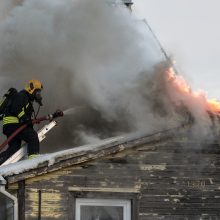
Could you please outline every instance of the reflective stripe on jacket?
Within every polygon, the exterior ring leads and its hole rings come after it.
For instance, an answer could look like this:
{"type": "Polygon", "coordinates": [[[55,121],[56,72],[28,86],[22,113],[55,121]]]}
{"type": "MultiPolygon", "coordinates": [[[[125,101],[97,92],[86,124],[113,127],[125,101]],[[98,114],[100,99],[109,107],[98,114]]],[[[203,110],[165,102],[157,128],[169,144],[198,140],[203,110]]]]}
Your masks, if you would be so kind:
{"type": "Polygon", "coordinates": [[[21,112],[18,114],[18,118],[20,119],[21,117],[25,115],[25,109],[27,109],[29,105],[29,103],[24,107],[23,107],[21,112]]]}
{"type": "Polygon", "coordinates": [[[3,125],[15,123],[19,123],[19,119],[17,117],[11,116],[6,116],[8,117],[3,117],[3,125]]]}

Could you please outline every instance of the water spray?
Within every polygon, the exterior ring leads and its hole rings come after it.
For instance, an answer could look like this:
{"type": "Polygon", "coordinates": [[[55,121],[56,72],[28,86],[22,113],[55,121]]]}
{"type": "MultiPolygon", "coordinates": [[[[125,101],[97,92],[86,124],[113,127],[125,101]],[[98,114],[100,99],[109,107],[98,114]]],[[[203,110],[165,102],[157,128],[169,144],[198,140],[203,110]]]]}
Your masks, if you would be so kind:
{"type": "Polygon", "coordinates": [[[85,107],[81,106],[77,106],[75,107],[69,108],[63,111],[63,114],[66,115],[70,115],[75,113],[76,111],[81,109],[85,107]]]}

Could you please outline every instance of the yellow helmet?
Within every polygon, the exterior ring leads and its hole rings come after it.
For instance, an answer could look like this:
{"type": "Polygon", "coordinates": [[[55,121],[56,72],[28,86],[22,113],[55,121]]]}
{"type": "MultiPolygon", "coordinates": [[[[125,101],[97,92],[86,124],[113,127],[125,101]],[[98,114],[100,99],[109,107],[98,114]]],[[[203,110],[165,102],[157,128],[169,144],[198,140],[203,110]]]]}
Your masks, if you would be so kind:
{"type": "Polygon", "coordinates": [[[25,87],[25,89],[29,94],[33,94],[33,92],[37,89],[41,90],[43,88],[42,84],[39,80],[33,79],[29,81],[25,87]]]}

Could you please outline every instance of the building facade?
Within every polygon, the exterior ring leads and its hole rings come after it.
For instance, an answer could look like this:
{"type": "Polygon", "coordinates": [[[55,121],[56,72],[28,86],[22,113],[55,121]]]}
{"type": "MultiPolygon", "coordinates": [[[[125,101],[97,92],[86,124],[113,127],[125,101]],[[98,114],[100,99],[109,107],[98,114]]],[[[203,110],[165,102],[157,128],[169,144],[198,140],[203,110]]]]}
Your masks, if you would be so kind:
{"type": "Polygon", "coordinates": [[[32,161],[22,161],[14,165],[6,166],[0,169],[0,173],[6,181],[7,192],[17,197],[19,220],[27,220],[38,219],[47,220],[51,219],[68,220],[155,220],[163,219],[170,220],[202,220],[211,220],[220,219],[220,183],[218,173],[220,168],[219,163],[219,145],[215,143],[207,143],[205,148],[200,148],[199,143],[188,140],[186,131],[175,129],[175,133],[167,131],[145,136],[116,138],[106,140],[94,145],[76,148],[37,158],[32,161]]]}

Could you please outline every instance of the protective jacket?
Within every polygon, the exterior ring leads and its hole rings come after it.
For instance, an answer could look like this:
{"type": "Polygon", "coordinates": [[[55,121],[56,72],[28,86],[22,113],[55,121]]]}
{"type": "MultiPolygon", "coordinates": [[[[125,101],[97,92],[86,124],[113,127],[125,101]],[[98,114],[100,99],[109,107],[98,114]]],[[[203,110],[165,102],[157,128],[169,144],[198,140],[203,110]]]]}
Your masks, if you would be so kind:
{"type": "Polygon", "coordinates": [[[5,113],[3,117],[3,130],[9,125],[13,124],[17,124],[24,123],[31,120],[32,116],[32,115],[34,111],[31,98],[28,92],[24,90],[23,90],[19,92],[13,98],[13,99],[9,107],[7,108],[5,113]]]}

